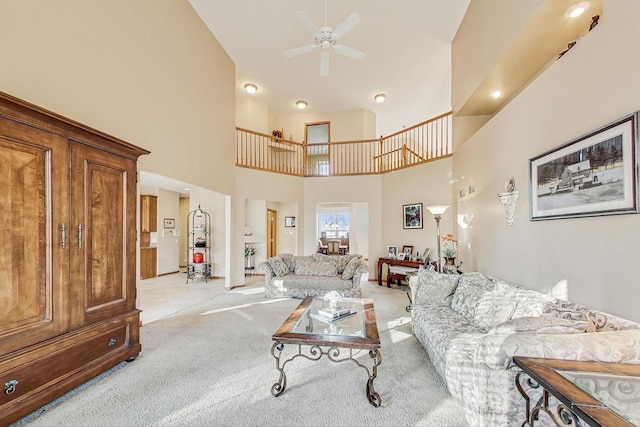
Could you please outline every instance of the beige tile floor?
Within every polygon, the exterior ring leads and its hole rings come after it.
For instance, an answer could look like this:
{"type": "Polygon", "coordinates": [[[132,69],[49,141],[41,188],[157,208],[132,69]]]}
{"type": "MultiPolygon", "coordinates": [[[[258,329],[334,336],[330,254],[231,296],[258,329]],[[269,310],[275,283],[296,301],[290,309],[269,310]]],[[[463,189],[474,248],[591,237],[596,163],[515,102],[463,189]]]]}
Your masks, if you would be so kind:
{"type": "MultiPolygon", "coordinates": [[[[143,326],[157,320],[173,314],[228,291],[224,285],[224,279],[213,279],[206,282],[202,279],[191,280],[186,284],[186,273],[181,272],[165,275],[140,281],[137,288],[138,302],[138,308],[142,310],[140,318],[143,326]]],[[[264,279],[261,275],[251,278],[247,277],[246,285],[263,283],[264,279]]]]}

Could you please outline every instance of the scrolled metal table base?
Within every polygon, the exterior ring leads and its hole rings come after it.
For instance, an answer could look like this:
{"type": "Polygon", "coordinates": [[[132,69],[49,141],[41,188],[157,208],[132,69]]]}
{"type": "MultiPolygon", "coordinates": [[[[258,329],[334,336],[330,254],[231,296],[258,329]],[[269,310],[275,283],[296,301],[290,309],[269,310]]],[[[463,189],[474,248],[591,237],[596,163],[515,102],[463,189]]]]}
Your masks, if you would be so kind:
{"type": "Polygon", "coordinates": [[[354,349],[349,348],[342,349],[335,346],[306,345],[298,344],[298,351],[287,359],[281,360],[282,353],[284,349],[284,343],[276,342],[272,345],[271,352],[276,362],[276,368],[279,373],[278,381],[273,384],[271,388],[271,393],[276,397],[282,394],[286,388],[286,375],[284,371],[286,364],[300,356],[309,360],[316,361],[325,356],[331,361],[337,363],[351,360],[360,367],[366,370],[368,378],[365,390],[368,400],[372,406],[377,407],[381,406],[381,400],[380,396],[375,390],[374,385],[374,381],[377,376],[377,368],[380,364],[382,359],[379,350],[369,350],[369,356],[372,360],[372,366],[371,370],[366,366],[359,362],[354,356],[354,349]],[[348,355],[341,356],[341,350],[348,350],[348,355]],[[303,347],[308,347],[307,354],[303,352],[303,347]]]}
{"type": "Polygon", "coordinates": [[[525,400],[526,412],[526,419],[521,425],[521,427],[534,427],[536,421],[539,421],[539,416],[541,412],[547,415],[553,421],[556,426],[570,425],[580,427],[584,425],[582,420],[576,414],[572,412],[568,406],[562,403],[558,403],[555,411],[549,407],[549,393],[546,389],[542,388],[541,392],[542,394],[533,407],[531,407],[531,398],[521,383],[526,383],[530,389],[537,389],[541,386],[523,371],[518,371],[516,378],[516,387],[525,400]]]}

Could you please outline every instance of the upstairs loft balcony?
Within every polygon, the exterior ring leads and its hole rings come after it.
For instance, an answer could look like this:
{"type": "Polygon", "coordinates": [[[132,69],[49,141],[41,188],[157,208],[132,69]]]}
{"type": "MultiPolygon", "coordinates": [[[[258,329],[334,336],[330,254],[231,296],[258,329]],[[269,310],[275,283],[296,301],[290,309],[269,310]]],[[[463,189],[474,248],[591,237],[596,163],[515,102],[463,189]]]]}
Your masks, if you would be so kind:
{"type": "Polygon", "coordinates": [[[338,176],[380,174],[452,156],[452,140],[451,121],[452,113],[448,112],[389,136],[368,140],[332,142],[317,144],[307,144],[303,142],[297,142],[241,128],[236,128],[236,166],[303,177],[338,176]]]}

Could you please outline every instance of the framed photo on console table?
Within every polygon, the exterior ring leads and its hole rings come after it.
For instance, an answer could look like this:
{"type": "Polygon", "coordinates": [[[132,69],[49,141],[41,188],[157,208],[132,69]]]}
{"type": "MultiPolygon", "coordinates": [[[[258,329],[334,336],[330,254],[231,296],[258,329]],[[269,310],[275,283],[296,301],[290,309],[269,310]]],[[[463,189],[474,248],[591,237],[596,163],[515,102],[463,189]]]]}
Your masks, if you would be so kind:
{"type": "Polygon", "coordinates": [[[540,220],[631,213],[638,213],[638,189],[636,173],[638,166],[638,125],[639,111],[629,115],[538,156],[530,160],[530,220],[540,220]]]}
{"type": "Polygon", "coordinates": [[[415,204],[403,205],[403,229],[423,229],[422,203],[417,203],[415,204]]]}

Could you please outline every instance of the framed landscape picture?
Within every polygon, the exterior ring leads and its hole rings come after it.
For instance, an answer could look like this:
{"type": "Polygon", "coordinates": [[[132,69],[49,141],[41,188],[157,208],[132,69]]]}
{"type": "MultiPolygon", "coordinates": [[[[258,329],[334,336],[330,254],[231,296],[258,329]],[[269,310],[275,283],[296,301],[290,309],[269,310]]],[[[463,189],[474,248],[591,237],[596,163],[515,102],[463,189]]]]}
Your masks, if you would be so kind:
{"type": "Polygon", "coordinates": [[[638,190],[636,172],[638,165],[638,121],[639,113],[636,112],[534,158],[530,159],[530,219],[538,220],[631,213],[638,213],[637,198],[638,190]]]}
{"type": "Polygon", "coordinates": [[[403,205],[403,229],[423,229],[423,222],[422,203],[403,205]]]}

